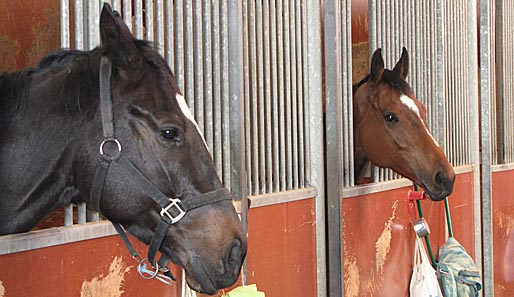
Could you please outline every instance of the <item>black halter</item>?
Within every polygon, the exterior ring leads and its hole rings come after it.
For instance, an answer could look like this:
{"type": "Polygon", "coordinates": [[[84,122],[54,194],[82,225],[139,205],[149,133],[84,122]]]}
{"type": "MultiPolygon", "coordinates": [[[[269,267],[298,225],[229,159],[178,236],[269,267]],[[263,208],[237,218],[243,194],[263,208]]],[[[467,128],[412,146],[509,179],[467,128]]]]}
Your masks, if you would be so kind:
{"type": "Polygon", "coordinates": [[[91,203],[94,210],[100,212],[100,201],[105,180],[110,168],[122,170],[130,177],[132,182],[144,193],[155,201],[161,208],[161,219],[155,231],[149,246],[148,257],[144,259],[136,252],[120,224],[112,223],[133,257],[139,262],[138,270],[141,276],[148,279],[153,278],[160,272],[171,279],[175,280],[167,266],[170,259],[162,254],[157,264],[155,258],[157,252],[160,248],[170,226],[182,219],[189,210],[226,200],[233,200],[228,190],[223,188],[196,196],[183,201],[178,198],[169,198],[159,190],[127,159],[123,156],[121,143],[115,138],[110,87],[110,82],[112,67],[111,63],[107,57],[101,56],[99,75],[100,91],[100,105],[104,140],[100,145],[100,163],[96,169],[91,191],[91,203]],[[118,150],[114,153],[109,155],[105,150],[107,144],[114,144],[118,150]],[[155,269],[151,271],[146,270],[146,260],[155,269]]]}

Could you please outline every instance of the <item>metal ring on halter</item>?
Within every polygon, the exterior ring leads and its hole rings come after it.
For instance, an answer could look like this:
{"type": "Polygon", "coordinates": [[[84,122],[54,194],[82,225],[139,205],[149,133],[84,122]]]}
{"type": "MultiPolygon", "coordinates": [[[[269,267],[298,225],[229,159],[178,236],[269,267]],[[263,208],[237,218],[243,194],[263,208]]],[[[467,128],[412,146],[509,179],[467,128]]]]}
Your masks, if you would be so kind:
{"type": "Polygon", "coordinates": [[[148,258],[143,258],[145,259],[142,259],[138,266],[138,272],[142,278],[147,279],[152,279],[156,277],[159,272],[159,266],[157,262],[155,263],[156,267],[155,268],[151,265],[149,261],[148,258]],[[146,266],[145,261],[146,261],[150,264],[150,268],[151,267],[155,269],[155,271],[151,271],[147,269],[146,266]],[[143,273],[148,271],[150,276],[149,276],[143,273]]]}
{"type": "Polygon", "coordinates": [[[99,150],[102,157],[107,158],[111,160],[113,160],[119,157],[121,153],[122,149],[121,144],[116,138],[105,138],[100,145],[99,150]],[[116,145],[118,150],[116,154],[113,156],[108,155],[104,153],[104,146],[110,142],[114,142],[116,145]]]}

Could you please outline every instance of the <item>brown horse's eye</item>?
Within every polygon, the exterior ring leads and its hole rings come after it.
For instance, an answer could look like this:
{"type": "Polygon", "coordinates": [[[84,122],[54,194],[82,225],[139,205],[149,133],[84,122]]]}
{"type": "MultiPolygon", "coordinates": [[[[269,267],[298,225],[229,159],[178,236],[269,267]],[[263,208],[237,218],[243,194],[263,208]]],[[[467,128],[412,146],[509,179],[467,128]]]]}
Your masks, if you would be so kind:
{"type": "Polygon", "coordinates": [[[387,122],[393,123],[397,123],[399,120],[399,119],[396,114],[392,113],[389,113],[385,115],[384,118],[387,122]]]}
{"type": "Polygon", "coordinates": [[[160,134],[164,139],[174,141],[179,141],[180,139],[180,133],[179,129],[170,127],[171,128],[164,128],[159,131],[160,134]]]}

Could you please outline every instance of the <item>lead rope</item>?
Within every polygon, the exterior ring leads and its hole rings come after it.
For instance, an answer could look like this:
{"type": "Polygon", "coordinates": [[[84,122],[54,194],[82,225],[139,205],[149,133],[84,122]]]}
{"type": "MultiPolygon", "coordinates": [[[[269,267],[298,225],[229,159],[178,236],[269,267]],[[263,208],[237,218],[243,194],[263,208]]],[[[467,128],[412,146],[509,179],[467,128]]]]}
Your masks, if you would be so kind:
{"type": "MultiPolygon", "coordinates": [[[[448,233],[449,237],[453,237],[453,230],[449,206],[449,202],[448,197],[446,197],[444,202],[445,208],[445,212],[446,220],[448,228],[448,233]]],[[[434,268],[435,268],[437,264],[430,244],[430,241],[427,234],[426,236],[424,236],[431,261],[432,264],[434,268]]],[[[418,198],[420,199],[415,199],[418,210],[418,213],[421,219],[423,217],[423,213],[421,204],[420,200],[425,198],[418,198]]],[[[417,184],[414,184],[414,189],[417,193],[418,189],[418,188],[417,184]]]]}

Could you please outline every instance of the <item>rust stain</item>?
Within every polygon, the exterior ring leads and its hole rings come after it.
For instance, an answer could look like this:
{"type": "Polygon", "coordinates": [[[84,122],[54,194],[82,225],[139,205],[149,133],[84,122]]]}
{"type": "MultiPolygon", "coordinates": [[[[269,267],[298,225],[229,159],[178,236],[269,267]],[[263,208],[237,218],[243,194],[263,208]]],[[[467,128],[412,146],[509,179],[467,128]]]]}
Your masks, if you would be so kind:
{"type": "Polygon", "coordinates": [[[81,297],[99,296],[120,297],[124,292],[121,288],[122,284],[124,280],[124,274],[128,272],[130,268],[123,265],[122,257],[115,257],[109,268],[109,271],[107,275],[102,275],[94,278],[90,281],[86,281],[82,284],[81,293],[81,297]]]}
{"type": "Polygon", "coordinates": [[[1,280],[0,281],[0,297],[4,297],[5,295],[5,289],[1,280]]]}

